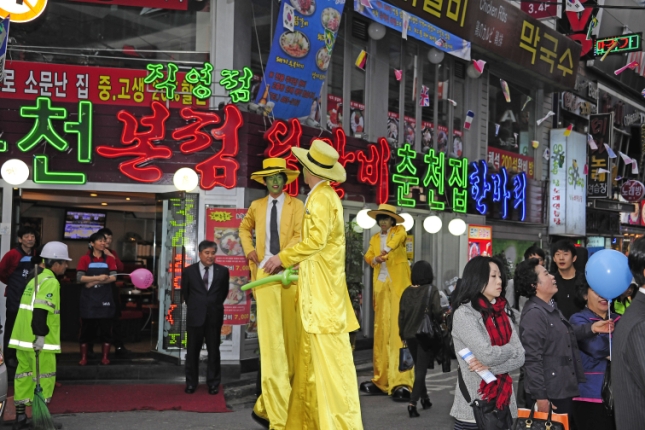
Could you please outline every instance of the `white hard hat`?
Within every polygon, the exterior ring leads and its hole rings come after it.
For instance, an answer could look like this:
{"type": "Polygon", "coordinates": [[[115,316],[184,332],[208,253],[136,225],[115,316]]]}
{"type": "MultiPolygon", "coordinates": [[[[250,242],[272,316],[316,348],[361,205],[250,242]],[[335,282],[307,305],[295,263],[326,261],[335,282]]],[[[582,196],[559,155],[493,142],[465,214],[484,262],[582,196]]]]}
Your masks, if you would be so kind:
{"type": "Polygon", "coordinates": [[[47,243],[43,248],[41,252],[40,257],[49,259],[58,260],[62,260],[71,261],[68,255],[68,249],[67,245],[61,242],[56,241],[52,241],[47,243]]]}

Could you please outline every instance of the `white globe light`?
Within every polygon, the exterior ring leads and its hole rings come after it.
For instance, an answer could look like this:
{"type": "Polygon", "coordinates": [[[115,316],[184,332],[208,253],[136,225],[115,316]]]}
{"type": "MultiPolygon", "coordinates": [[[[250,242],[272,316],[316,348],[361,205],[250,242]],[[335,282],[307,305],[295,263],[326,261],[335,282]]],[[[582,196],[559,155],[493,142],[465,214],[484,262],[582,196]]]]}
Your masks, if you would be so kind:
{"type": "Polygon", "coordinates": [[[406,213],[400,213],[402,214],[398,214],[405,220],[402,224],[406,230],[406,231],[410,231],[414,225],[414,219],[410,214],[406,213]]]}
{"type": "Polygon", "coordinates": [[[357,213],[355,220],[357,225],[364,229],[370,229],[376,225],[376,220],[368,215],[369,209],[363,209],[357,213]]]}
{"type": "Polygon", "coordinates": [[[193,169],[189,168],[181,168],[174,174],[173,181],[174,185],[178,190],[183,191],[189,192],[195,189],[198,185],[199,179],[197,173],[193,169]]]}
{"type": "Polygon", "coordinates": [[[28,179],[29,175],[29,169],[26,163],[21,160],[17,159],[10,159],[3,163],[2,167],[0,168],[0,172],[2,177],[8,184],[15,185],[21,185],[28,179]]]}
{"type": "Polygon", "coordinates": [[[467,68],[467,74],[470,78],[474,79],[478,79],[482,74],[476,70],[473,64],[470,64],[467,68]]]}
{"type": "Polygon", "coordinates": [[[433,64],[438,64],[442,62],[445,56],[444,52],[435,48],[431,48],[429,52],[428,53],[428,60],[433,64]]]}
{"type": "Polygon", "coordinates": [[[375,40],[379,40],[383,38],[385,36],[386,32],[386,28],[385,26],[381,24],[376,22],[373,22],[369,25],[368,30],[368,34],[371,39],[375,40]]]}
{"type": "Polygon", "coordinates": [[[442,223],[441,219],[437,216],[429,216],[424,219],[423,225],[424,229],[429,233],[434,234],[440,231],[442,227],[442,223]]]}
{"type": "Polygon", "coordinates": [[[464,234],[466,230],[467,226],[464,220],[459,218],[455,218],[457,219],[454,219],[449,222],[448,229],[451,234],[455,236],[460,236],[464,234]]]}

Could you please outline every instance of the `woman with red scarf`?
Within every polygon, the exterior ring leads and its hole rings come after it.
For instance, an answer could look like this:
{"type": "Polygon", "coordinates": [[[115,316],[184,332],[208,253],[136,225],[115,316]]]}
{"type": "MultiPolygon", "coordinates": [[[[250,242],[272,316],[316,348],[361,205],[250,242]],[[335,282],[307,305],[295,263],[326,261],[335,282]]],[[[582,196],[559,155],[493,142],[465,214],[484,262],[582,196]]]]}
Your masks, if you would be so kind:
{"type": "MultiPolygon", "coordinates": [[[[498,260],[489,257],[477,256],[468,262],[464,269],[462,280],[454,301],[452,336],[456,352],[468,347],[475,358],[467,363],[458,355],[459,368],[466,388],[471,399],[480,399],[495,403],[501,421],[507,422],[509,429],[517,413],[517,409],[510,372],[519,369],[524,363],[524,351],[510,315],[510,309],[503,295],[506,285],[506,278],[502,271],[503,265],[498,260]],[[487,384],[476,372],[489,369],[498,379],[487,384]]],[[[456,386],[454,402],[450,413],[455,419],[455,430],[478,430],[471,407],[462,394],[459,385],[456,386]]]]}

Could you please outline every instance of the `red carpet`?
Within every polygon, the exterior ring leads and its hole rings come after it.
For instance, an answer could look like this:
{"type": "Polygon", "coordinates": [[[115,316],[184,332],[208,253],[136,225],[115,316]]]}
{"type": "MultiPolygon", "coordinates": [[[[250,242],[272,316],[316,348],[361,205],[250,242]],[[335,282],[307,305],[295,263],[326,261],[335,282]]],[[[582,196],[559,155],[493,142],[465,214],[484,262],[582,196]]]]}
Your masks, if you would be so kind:
{"type": "MultiPolygon", "coordinates": [[[[200,385],[195,393],[191,395],[184,393],[185,386],[181,384],[143,384],[139,385],[64,385],[56,387],[52,401],[48,406],[51,414],[76,413],[111,412],[143,410],[176,410],[206,413],[215,413],[230,412],[226,406],[222,387],[217,395],[209,395],[206,385],[200,385]]],[[[8,402],[5,420],[14,419],[11,415],[15,414],[13,406],[13,397],[8,402]]]]}

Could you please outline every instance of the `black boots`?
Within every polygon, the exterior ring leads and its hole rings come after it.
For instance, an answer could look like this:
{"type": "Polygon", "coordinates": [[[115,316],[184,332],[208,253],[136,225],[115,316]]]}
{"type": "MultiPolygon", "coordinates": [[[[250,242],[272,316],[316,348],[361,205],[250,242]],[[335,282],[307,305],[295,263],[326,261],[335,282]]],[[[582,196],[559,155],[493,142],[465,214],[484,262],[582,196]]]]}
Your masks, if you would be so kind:
{"type": "Polygon", "coordinates": [[[414,403],[410,403],[407,408],[408,408],[408,410],[410,418],[419,417],[420,415],[417,411],[416,402],[414,403]]]}
{"type": "Polygon", "coordinates": [[[429,398],[421,398],[420,400],[422,408],[423,409],[429,409],[432,405],[429,398]]]}

